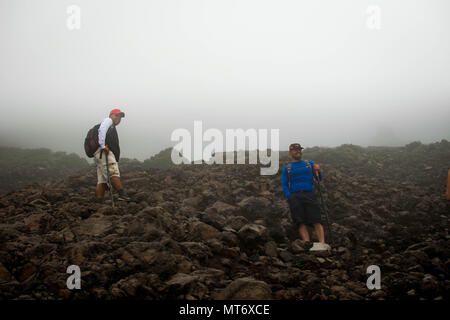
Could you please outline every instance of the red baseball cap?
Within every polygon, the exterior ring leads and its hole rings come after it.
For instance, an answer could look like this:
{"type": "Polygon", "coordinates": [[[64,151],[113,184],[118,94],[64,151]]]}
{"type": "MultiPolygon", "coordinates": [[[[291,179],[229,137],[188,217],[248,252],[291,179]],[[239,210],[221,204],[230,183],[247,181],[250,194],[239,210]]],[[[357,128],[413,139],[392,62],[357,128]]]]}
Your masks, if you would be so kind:
{"type": "Polygon", "coordinates": [[[124,111],[123,113],[120,109],[114,109],[110,111],[110,114],[117,114],[121,116],[121,117],[125,117],[124,111]]]}

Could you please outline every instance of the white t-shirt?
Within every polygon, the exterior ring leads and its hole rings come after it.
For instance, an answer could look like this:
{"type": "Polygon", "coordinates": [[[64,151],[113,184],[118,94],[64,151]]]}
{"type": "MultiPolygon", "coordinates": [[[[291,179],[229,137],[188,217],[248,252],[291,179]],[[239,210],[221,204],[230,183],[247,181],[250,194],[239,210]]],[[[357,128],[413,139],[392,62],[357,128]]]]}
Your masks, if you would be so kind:
{"type": "Polygon", "coordinates": [[[107,117],[102,121],[98,130],[98,141],[101,148],[105,148],[105,144],[106,136],[108,130],[113,124],[113,122],[111,118],[107,117]]]}

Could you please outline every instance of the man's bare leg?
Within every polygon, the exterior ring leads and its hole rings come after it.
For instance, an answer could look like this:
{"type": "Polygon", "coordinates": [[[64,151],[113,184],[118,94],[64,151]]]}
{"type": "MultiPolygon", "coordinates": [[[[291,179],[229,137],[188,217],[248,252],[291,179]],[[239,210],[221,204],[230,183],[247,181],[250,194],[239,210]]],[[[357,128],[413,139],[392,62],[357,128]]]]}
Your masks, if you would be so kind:
{"type": "Polygon", "coordinates": [[[299,234],[303,241],[310,241],[309,233],[305,224],[300,224],[298,231],[299,231],[299,234]]]}
{"type": "Polygon", "coordinates": [[[111,183],[115,190],[117,190],[119,195],[118,200],[125,201],[131,201],[131,198],[126,194],[124,190],[121,182],[120,177],[116,176],[112,176],[114,177],[111,177],[111,183]]]}
{"type": "MultiPolygon", "coordinates": [[[[96,199],[100,199],[104,198],[106,190],[108,188],[106,183],[99,183],[101,184],[97,184],[96,191],[96,199]]],[[[120,178],[116,176],[114,176],[110,178],[111,180],[111,185],[112,185],[114,189],[118,191],[123,189],[123,187],[121,183],[120,178]]]]}
{"type": "Polygon", "coordinates": [[[99,183],[101,184],[97,184],[96,191],[95,196],[96,194],[96,199],[100,199],[104,198],[105,193],[107,185],[105,184],[107,183],[99,183]]]}
{"type": "Polygon", "coordinates": [[[113,176],[109,179],[111,180],[111,184],[114,188],[114,189],[118,191],[123,189],[123,187],[121,183],[120,177],[116,176],[113,176]]]}
{"type": "Polygon", "coordinates": [[[323,226],[319,223],[315,223],[314,225],[315,233],[318,238],[318,241],[322,243],[325,243],[324,231],[323,226]]]}

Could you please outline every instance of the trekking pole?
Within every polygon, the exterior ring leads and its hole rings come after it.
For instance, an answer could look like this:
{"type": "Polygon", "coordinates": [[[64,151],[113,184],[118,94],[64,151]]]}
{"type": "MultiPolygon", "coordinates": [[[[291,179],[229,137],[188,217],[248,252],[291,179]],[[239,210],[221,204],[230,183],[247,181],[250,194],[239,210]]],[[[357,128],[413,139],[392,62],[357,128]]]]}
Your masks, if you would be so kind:
{"type": "Polygon", "coordinates": [[[325,201],[324,203],[321,187],[321,186],[319,178],[319,171],[320,167],[317,165],[315,165],[316,175],[317,184],[320,197],[321,201],[322,207],[325,213],[327,225],[327,229],[328,229],[330,243],[333,244],[331,229],[330,227],[328,213],[328,209],[325,205],[325,201]]]}
{"type": "Polygon", "coordinates": [[[115,206],[114,200],[113,193],[110,176],[109,171],[108,154],[105,154],[106,165],[107,179],[107,183],[109,190],[112,203],[112,207],[114,210],[115,206]]]}

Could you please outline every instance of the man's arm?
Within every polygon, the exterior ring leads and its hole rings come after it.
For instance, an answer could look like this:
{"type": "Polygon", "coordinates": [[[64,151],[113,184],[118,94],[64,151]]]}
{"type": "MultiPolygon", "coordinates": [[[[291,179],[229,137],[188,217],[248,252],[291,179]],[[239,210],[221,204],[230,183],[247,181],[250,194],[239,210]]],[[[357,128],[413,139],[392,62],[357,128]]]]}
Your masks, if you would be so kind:
{"type": "Polygon", "coordinates": [[[113,123],[112,119],[110,118],[105,118],[101,123],[98,132],[98,140],[99,144],[102,149],[105,148],[105,144],[106,136],[108,130],[113,123]]]}
{"type": "Polygon", "coordinates": [[[289,183],[287,171],[287,167],[286,165],[283,169],[282,176],[282,186],[283,192],[288,199],[290,195],[289,187],[289,183]]]}

